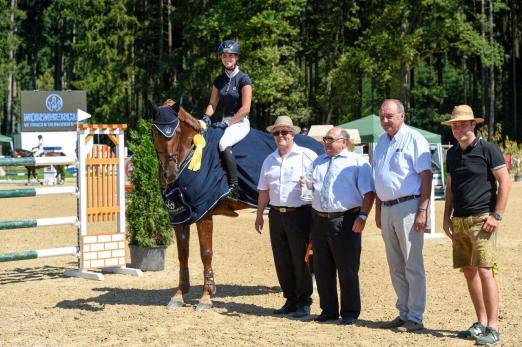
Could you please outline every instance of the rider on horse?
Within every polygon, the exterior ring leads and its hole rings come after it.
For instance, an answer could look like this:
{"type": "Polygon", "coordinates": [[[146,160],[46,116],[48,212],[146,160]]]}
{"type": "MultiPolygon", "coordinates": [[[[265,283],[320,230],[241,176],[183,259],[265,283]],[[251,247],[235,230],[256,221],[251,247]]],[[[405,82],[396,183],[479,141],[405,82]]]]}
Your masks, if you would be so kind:
{"type": "Polygon", "coordinates": [[[38,135],[38,144],[34,147],[32,148],[31,152],[32,152],[34,157],[41,156],[44,152],[44,148],[43,150],[44,144],[43,137],[42,135],[38,135]]]}
{"type": "Polygon", "coordinates": [[[239,70],[237,63],[240,51],[240,47],[237,41],[233,40],[226,40],[219,45],[218,50],[218,54],[224,67],[224,73],[220,75],[214,80],[210,100],[205,112],[203,119],[208,126],[211,125],[211,116],[215,113],[217,105],[221,100],[223,109],[223,117],[222,121],[213,123],[212,127],[224,129],[224,133],[219,143],[219,147],[225,166],[227,172],[231,198],[238,199],[238,181],[237,166],[232,149],[233,146],[246,137],[250,130],[250,124],[248,119],[248,115],[250,111],[252,96],[252,82],[248,75],[239,70]]]}

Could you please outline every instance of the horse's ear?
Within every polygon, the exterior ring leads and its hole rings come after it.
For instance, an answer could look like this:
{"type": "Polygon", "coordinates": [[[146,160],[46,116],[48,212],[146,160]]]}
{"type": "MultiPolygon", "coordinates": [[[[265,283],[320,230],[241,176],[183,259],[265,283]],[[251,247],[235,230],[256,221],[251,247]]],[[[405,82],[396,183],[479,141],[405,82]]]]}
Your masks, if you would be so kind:
{"type": "Polygon", "coordinates": [[[157,106],[153,105],[150,101],[151,100],[146,99],[145,105],[146,104],[147,115],[151,116],[146,118],[149,118],[154,119],[155,115],[157,114],[159,110],[157,106]]]}
{"type": "Polygon", "coordinates": [[[171,106],[171,107],[174,111],[175,112],[177,113],[175,114],[179,113],[180,109],[180,103],[176,103],[172,105],[171,106]]]}

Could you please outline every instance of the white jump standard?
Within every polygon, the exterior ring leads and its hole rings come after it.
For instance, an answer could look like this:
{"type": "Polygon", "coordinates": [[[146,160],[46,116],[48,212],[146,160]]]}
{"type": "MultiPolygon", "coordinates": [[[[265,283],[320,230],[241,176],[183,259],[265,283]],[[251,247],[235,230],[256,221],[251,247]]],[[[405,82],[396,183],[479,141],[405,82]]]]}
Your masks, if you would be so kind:
{"type": "Polygon", "coordinates": [[[36,196],[66,194],[72,194],[77,196],[77,216],[69,217],[57,217],[12,221],[0,221],[0,230],[71,224],[76,226],[78,235],[78,245],[66,247],[5,253],[0,255],[0,262],[4,262],[69,255],[78,256],[78,269],[65,271],[63,275],[99,280],[103,280],[103,274],[89,271],[90,268],[100,268],[104,270],[102,271],[142,276],[141,270],[126,268],[124,244],[125,238],[125,195],[124,182],[125,178],[124,167],[124,132],[127,125],[93,125],[81,124],[77,130],[77,137],[78,159],[69,157],[0,158],[0,166],[55,165],[75,164],[78,170],[76,187],[60,187],[0,190],[0,198],[14,198],[36,196]],[[98,163],[95,158],[88,158],[86,146],[92,140],[94,135],[107,135],[112,142],[117,146],[117,159],[109,160],[117,174],[114,179],[117,187],[108,192],[89,189],[86,177],[89,169],[107,162],[107,158],[98,163]],[[95,213],[104,212],[104,208],[90,209],[88,205],[88,194],[96,196],[96,192],[105,196],[115,194],[118,205],[109,206],[109,210],[117,214],[117,232],[104,235],[91,236],[87,234],[87,222],[90,215],[95,213]]]}

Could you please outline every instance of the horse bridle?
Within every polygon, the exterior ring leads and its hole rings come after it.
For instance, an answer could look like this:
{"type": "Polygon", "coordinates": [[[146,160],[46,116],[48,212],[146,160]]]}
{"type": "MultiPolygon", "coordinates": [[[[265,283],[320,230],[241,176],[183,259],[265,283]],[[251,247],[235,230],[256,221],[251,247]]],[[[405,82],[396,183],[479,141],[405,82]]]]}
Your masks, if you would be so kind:
{"type": "MultiPolygon", "coordinates": [[[[173,134],[177,135],[176,144],[177,152],[162,151],[158,151],[155,145],[155,150],[163,172],[167,171],[166,166],[169,162],[174,162],[176,169],[175,171],[176,179],[180,174],[186,166],[194,150],[194,143],[181,163],[179,161],[179,154],[181,137],[177,132],[179,125],[177,126],[173,134]],[[167,159],[165,162],[161,160],[160,155],[162,155],[167,159]]],[[[164,125],[168,125],[176,122],[176,120],[169,122],[154,122],[154,124],[164,125]]],[[[156,127],[156,131],[160,133],[160,135],[166,137],[160,130],[156,127]]],[[[154,139],[152,131],[151,130],[151,134],[154,139]]]]}

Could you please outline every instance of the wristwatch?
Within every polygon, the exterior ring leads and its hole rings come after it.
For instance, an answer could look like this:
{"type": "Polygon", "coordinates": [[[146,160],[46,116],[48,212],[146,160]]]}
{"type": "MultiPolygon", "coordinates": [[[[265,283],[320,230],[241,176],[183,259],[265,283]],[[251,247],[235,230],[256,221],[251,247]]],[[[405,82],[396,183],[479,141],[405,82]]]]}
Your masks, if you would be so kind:
{"type": "Polygon", "coordinates": [[[495,219],[495,220],[500,221],[502,220],[502,215],[500,214],[501,213],[495,212],[493,215],[495,219]]]}
{"type": "Polygon", "coordinates": [[[364,212],[361,211],[358,216],[358,217],[364,221],[366,221],[368,217],[368,214],[364,212]]]}

